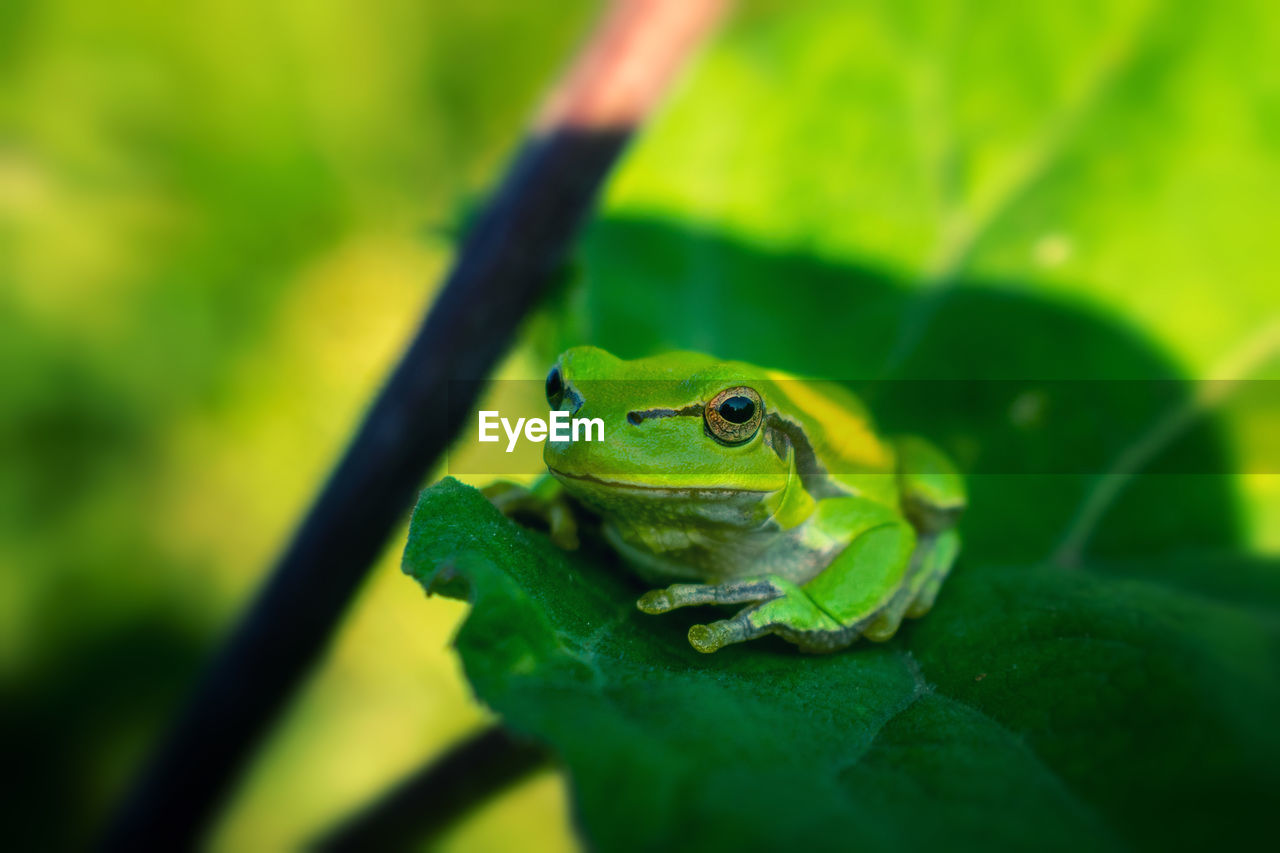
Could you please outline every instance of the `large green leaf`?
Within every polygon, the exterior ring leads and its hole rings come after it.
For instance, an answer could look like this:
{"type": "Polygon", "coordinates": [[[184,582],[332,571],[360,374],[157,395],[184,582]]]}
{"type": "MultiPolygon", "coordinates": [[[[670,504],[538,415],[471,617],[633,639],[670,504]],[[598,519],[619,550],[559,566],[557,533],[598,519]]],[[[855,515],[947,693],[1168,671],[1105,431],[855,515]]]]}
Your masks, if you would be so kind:
{"type": "Polygon", "coordinates": [[[885,645],[862,644],[840,655],[805,656],[772,639],[699,656],[684,639],[691,616],[649,617],[633,607],[640,588],[605,551],[568,554],[499,515],[477,491],[448,478],[424,492],[414,515],[403,566],[428,589],[471,598],[475,606],[456,640],[468,677],[478,693],[513,729],[552,745],[568,770],[581,823],[589,841],[606,849],[651,849],[668,843],[715,848],[917,849],[926,844],[1004,849],[1029,842],[1052,848],[1225,844],[1250,838],[1267,824],[1280,788],[1280,736],[1271,719],[1280,702],[1280,611],[1263,602],[1276,600],[1276,565],[1203,555],[1180,566],[1173,583],[1157,582],[1145,562],[1109,564],[1095,570],[963,561],[932,613],[885,645]]]}
{"type": "Polygon", "coordinates": [[[1275,419],[1249,432],[1233,412],[1184,420],[1194,379],[1275,372],[1274,275],[1280,259],[1269,201],[1280,189],[1274,5],[1130,1],[1065,3],[811,0],[802,4],[753,4],[708,52],[683,90],[629,155],[584,243],[581,284],[556,306],[569,328],[543,348],[591,342],[627,357],[684,347],[853,384],[887,430],[924,433],[949,451],[969,475],[971,506],[961,524],[966,548],[933,613],[882,647],[865,644],[829,657],[803,657],[778,641],[757,642],[700,658],[684,640],[695,613],[644,618],[632,606],[640,588],[606,550],[566,555],[497,516],[476,494],[447,481],[424,494],[413,524],[405,567],[424,582],[476,602],[457,642],[475,691],[513,727],[553,746],[568,770],[586,837],[602,847],[818,845],[889,850],[936,846],[1193,846],[1250,840],[1280,803],[1280,738],[1270,720],[1280,703],[1280,564],[1257,554],[1280,546],[1280,478],[1255,476],[1274,458],[1275,419]]]}

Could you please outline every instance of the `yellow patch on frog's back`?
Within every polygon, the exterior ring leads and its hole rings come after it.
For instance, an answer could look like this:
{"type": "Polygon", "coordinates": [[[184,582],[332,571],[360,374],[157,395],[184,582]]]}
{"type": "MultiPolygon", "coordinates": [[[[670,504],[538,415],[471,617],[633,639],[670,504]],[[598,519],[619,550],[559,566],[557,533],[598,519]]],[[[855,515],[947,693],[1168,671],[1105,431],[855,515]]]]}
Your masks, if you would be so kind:
{"type": "Polygon", "coordinates": [[[782,397],[783,415],[801,421],[814,444],[816,452],[832,473],[890,472],[894,470],[895,456],[889,444],[881,440],[864,405],[855,395],[836,383],[799,379],[787,373],[770,370],[766,374],[782,397]]]}

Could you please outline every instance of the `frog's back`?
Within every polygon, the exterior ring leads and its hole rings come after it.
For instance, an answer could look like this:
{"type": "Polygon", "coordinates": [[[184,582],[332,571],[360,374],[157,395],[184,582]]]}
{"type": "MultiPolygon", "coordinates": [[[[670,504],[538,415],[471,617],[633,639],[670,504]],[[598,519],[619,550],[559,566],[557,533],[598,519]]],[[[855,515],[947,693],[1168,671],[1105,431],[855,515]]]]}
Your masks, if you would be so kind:
{"type": "MultiPolygon", "coordinates": [[[[581,357],[607,359],[609,363],[594,372],[631,380],[663,380],[642,385],[660,390],[664,398],[643,404],[671,407],[706,401],[728,385],[741,384],[753,387],[764,398],[766,427],[783,433],[795,452],[797,469],[805,483],[806,490],[816,498],[858,494],[897,508],[899,499],[894,445],[880,437],[867,407],[848,388],[831,381],[800,378],[786,372],[694,352],[671,352],[623,363],[603,351],[583,347],[571,351],[581,357]],[[673,380],[680,388],[673,391],[673,380]]],[[[628,394],[634,397],[637,389],[628,387],[628,394]]]]}

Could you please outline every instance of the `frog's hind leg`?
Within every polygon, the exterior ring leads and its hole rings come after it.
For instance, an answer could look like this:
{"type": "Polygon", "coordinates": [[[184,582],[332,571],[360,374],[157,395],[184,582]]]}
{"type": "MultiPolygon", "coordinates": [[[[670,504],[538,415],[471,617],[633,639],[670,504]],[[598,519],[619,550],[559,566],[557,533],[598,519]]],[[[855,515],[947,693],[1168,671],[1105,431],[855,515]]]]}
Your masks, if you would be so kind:
{"type": "Polygon", "coordinates": [[[918,618],[930,610],[959,552],[960,540],[954,526],[967,501],[963,480],[943,453],[923,439],[909,436],[899,438],[894,442],[898,453],[898,474],[903,511],[918,534],[917,546],[903,584],[889,604],[866,627],[863,634],[874,641],[886,640],[894,635],[904,617],[918,618]]]}
{"type": "Polygon", "coordinates": [[[646,613],[661,613],[689,605],[751,603],[732,617],[689,629],[690,644],[700,652],[713,652],[725,646],[773,633],[809,652],[827,652],[847,646],[872,627],[880,630],[871,637],[881,640],[891,635],[917,594],[926,591],[933,563],[919,556],[917,531],[896,508],[862,497],[850,496],[822,501],[814,518],[815,532],[833,538],[847,538],[848,543],[819,574],[800,585],[776,575],[716,585],[678,584],[645,594],[636,604],[646,613]],[[919,580],[907,596],[898,598],[913,567],[919,570],[909,580],[919,580]],[[893,606],[897,615],[881,620],[881,613],[893,606]]]}
{"type": "Polygon", "coordinates": [[[926,556],[923,574],[924,580],[914,598],[906,609],[905,615],[910,618],[918,618],[926,614],[932,608],[941,587],[953,566],[960,549],[960,539],[957,531],[953,528],[942,532],[934,538],[929,552],[926,556]]]}
{"type": "Polygon", "coordinates": [[[862,632],[868,639],[878,642],[890,639],[897,631],[904,617],[917,618],[928,612],[954,562],[959,550],[959,536],[953,527],[937,534],[920,536],[904,583],[891,600],[867,625],[862,632]]]}
{"type": "Polygon", "coordinates": [[[913,436],[903,436],[894,440],[897,453],[897,473],[902,511],[920,534],[926,536],[939,533],[953,526],[968,503],[963,479],[945,454],[924,439],[913,436]]]}
{"type": "Polygon", "coordinates": [[[706,625],[694,625],[688,639],[697,650],[707,652],[773,632],[807,652],[827,652],[850,645],[888,603],[901,586],[916,546],[916,532],[895,509],[865,498],[852,496],[823,501],[815,521],[819,529],[851,539],[826,568],[801,586],[776,576],[768,579],[782,594],[744,609],[731,618],[706,625]]]}

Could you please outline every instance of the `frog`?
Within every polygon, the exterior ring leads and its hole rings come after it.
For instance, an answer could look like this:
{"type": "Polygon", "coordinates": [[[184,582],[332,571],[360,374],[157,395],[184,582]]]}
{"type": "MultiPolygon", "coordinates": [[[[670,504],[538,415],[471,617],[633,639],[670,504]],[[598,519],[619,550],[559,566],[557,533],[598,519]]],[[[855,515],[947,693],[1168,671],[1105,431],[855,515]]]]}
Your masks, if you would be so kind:
{"type": "Polygon", "coordinates": [[[544,380],[551,409],[605,421],[604,441],[546,441],[542,456],[549,475],[530,489],[500,482],[485,492],[508,515],[534,513],[545,522],[555,543],[576,548],[582,507],[598,520],[600,536],[651,589],[635,602],[641,613],[657,616],[688,607],[734,606],[733,615],[691,625],[686,636],[694,649],[705,654],[772,634],[811,654],[845,649],[860,638],[883,643],[895,635],[905,619],[925,616],[932,608],[961,548],[957,523],[968,502],[964,480],[948,456],[923,437],[881,435],[862,401],[846,386],[683,350],[626,361],[596,346],[577,346],[560,354],[544,380]]]}

